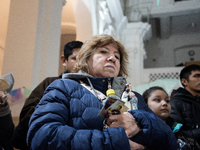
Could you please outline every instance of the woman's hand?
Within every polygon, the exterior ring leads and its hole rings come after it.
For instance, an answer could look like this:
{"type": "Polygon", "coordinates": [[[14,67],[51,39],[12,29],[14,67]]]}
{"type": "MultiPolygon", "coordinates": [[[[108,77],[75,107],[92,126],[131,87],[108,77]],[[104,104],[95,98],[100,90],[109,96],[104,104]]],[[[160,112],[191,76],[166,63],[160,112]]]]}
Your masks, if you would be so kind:
{"type": "Polygon", "coordinates": [[[106,120],[108,121],[106,122],[109,127],[117,127],[122,126],[125,130],[126,134],[128,137],[129,138],[130,138],[137,134],[140,130],[139,126],[138,126],[136,121],[133,116],[129,113],[128,112],[124,112],[123,114],[118,115],[114,115],[108,116],[110,117],[106,120]]]}
{"type": "Polygon", "coordinates": [[[146,148],[146,146],[144,146],[135,142],[134,142],[130,140],[129,141],[129,142],[131,150],[145,150],[146,148]]]}

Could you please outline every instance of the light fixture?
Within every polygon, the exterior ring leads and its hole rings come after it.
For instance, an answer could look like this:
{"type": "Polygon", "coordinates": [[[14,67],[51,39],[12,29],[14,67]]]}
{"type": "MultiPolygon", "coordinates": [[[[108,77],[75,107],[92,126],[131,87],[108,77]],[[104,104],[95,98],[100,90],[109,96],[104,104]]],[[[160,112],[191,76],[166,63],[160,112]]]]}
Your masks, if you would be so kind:
{"type": "Polygon", "coordinates": [[[189,56],[194,56],[195,55],[195,51],[193,50],[189,50],[188,52],[189,56]]]}

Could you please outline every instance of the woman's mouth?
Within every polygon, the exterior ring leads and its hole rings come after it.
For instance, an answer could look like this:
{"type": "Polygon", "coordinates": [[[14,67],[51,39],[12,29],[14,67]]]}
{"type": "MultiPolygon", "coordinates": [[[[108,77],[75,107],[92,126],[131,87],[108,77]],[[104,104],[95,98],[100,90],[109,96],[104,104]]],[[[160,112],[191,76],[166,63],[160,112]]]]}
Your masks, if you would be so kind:
{"type": "Polygon", "coordinates": [[[107,68],[115,69],[115,67],[111,65],[106,65],[107,68]]]}

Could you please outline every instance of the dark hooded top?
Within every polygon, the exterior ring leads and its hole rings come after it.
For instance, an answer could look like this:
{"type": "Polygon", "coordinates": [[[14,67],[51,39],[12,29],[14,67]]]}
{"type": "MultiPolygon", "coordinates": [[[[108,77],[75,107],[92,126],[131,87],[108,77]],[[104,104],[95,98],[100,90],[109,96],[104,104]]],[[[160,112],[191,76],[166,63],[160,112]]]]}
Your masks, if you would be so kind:
{"type": "Polygon", "coordinates": [[[171,112],[171,117],[174,118],[175,121],[183,124],[182,128],[180,129],[184,132],[190,135],[197,140],[198,143],[200,143],[200,97],[196,97],[194,96],[184,88],[178,88],[178,89],[173,91],[171,95],[171,98],[170,102],[172,111],[171,112]]]}

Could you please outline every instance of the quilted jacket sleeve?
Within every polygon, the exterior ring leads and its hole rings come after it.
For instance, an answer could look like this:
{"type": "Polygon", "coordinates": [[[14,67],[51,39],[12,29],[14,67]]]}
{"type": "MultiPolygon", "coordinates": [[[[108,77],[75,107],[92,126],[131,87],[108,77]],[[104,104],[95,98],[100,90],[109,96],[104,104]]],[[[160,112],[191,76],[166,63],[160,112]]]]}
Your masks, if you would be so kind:
{"type": "Polygon", "coordinates": [[[129,113],[132,113],[134,117],[137,121],[141,129],[139,133],[135,136],[130,139],[132,140],[143,145],[146,145],[148,148],[156,150],[175,150],[177,149],[177,145],[175,136],[172,131],[170,127],[164,122],[154,114],[146,111],[140,110],[133,110],[129,113]]]}
{"type": "MultiPolygon", "coordinates": [[[[71,106],[71,99],[74,95],[82,93],[78,89],[74,88],[78,83],[74,81],[68,82],[68,85],[64,84],[64,80],[56,80],[48,87],[43,97],[40,102],[37,106],[35,111],[32,116],[29,123],[29,129],[27,137],[27,143],[30,149],[39,150],[51,149],[53,150],[60,149],[64,150],[65,149],[71,149],[75,150],[79,149],[83,150],[98,149],[110,149],[108,150],[116,149],[121,150],[119,149],[124,149],[129,150],[130,148],[129,144],[128,139],[123,128],[122,127],[114,128],[109,128],[105,130],[89,129],[91,128],[79,129],[74,127],[73,123],[69,122],[72,118],[70,110],[74,111],[69,108],[78,106],[71,106]]],[[[74,113],[80,113],[78,110],[74,113]]],[[[79,118],[76,119],[79,120],[79,118]]]]}

